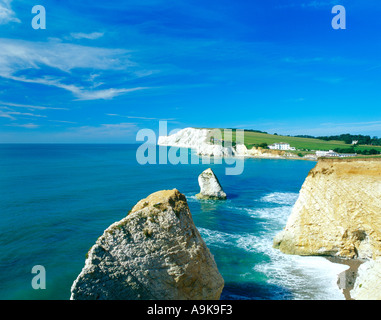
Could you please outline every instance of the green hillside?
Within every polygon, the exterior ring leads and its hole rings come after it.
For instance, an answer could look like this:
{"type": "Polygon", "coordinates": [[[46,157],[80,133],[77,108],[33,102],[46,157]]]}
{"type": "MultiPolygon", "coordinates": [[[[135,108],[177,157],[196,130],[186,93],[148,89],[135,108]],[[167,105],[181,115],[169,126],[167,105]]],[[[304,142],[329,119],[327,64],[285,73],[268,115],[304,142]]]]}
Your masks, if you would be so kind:
{"type": "MultiPolygon", "coordinates": [[[[318,139],[310,138],[292,137],[288,136],[276,135],[250,131],[245,131],[245,144],[248,148],[252,148],[254,145],[258,145],[263,143],[267,143],[268,145],[279,142],[284,142],[289,143],[291,147],[295,147],[298,151],[303,150],[326,150],[324,151],[332,150],[336,148],[350,148],[351,144],[347,144],[343,141],[327,141],[318,139]]],[[[374,149],[381,152],[381,146],[365,145],[356,145],[355,148],[357,150],[365,150],[374,149]]],[[[233,131],[233,140],[235,140],[235,131],[233,131]]]]}

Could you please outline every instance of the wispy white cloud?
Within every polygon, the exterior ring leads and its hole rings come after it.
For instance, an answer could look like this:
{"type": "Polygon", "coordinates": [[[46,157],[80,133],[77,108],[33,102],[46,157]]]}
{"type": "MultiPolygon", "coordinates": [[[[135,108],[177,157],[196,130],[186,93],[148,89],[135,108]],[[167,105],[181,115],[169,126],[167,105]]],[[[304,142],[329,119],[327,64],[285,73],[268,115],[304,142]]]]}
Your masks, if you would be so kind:
{"type": "Polygon", "coordinates": [[[129,51],[122,49],[114,49],[85,46],[76,44],[53,41],[47,42],[36,42],[21,40],[2,38],[0,42],[1,49],[0,54],[0,72],[5,73],[12,74],[16,71],[27,69],[38,69],[42,66],[47,66],[68,73],[72,70],[80,68],[95,70],[122,70],[127,68],[136,66],[136,64],[130,60],[129,51]]]}
{"type": "MultiPolygon", "coordinates": [[[[36,110],[43,111],[48,109],[61,110],[68,110],[63,108],[46,107],[20,104],[5,102],[0,101],[0,118],[7,118],[13,122],[22,119],[27,119],[31,117],[36,119],[37,118],[45,119],[48,116],[37,113],[32,112],[36,110]],[[27,109],[31,112],[25,112],[17,111],[18,108],[27,109]]],[[[30,128],[36,128],[40,126],[40,125],[28,123],[26,124],[11,123],[5,125],[10,126],[30,128]]],[[[47,121],[53,121],[52,119],[47,121]]]]}
{"type": "MultiPolygon", "coordinates": [[[[123,123],[110,124],[108,123],[95,125],[77,126],[61,126],[62,130],[55,130],[47,134],[38,129],[38,125],[32,123],[20,124],[16,123],[8,126],[10,128],[16,129],[16,127],[21,128],[30,129],[27,134],[18,130],[2,130],[2,140],[5,141],[21,143],[31,142],[50,143],[48,142],[65,143],[90,143],[130,143],[136,141],[136,134],[139,129],[139,127],[134,123],[121,122],[123,123]]],[[[53,123],[49,126],[54,127],[53,123]]]]}
{"type": "Polygon", "coordinates": [[[48,116],[36,114],[30,113],[26,113],[14,111],[6,111],[8,112],[4,112],[6,113],[13,116],[14,115],[23,116],[34,117],[41,118],[45,118],[48,116]]]}
{"type": "Polygon", "coordinates": [[[132,116],[116,114],[105,114],[108,116],[120,117],[132,119],[149,120],[155,120],[170,121],[177,120],[174,118],[162,118],[148,117],[136,116],[132,116]]]}
{"type": "Polygon", "coordinates": [[[298,2],[284,4],[276,6],[277,9],[281,9],[298,8],[312,8],[316,9],[317,8],[333,6],[337,4],[337,1],[333,0],[329,1],[323,1],[314,0],[310,1],[298,2]]]}
{"type": "Polygon", "coordinates": [[[306,64],[312,63],[323,62],[325,59],[321,57],[302,58],[300,58],[290,57],[287,57],[280,59],[284,62],[289,63],[306,64]]]}
{"type": "Polygon", "coordinates": [[[344,126],[346,127],[351,126],[368,126],[372,125],[381,126],[381,120],[377,120],[379,121],[372,121],[354,122],[343,123],[335,122],[331,122],[323,123],[320,125],[329,127],[344,126]]]}
{"type": "Polygon", "coordinates": [[[66,90],[72,93],[77,99],[75,100],[97,100],[102,99],[104,100],[111,99],[122,94],[141,90],[148,89],[148,87],[124,88],[118,89],[114,88],[98,90],[89,90],[83,87],[72,84],[68,84],[62,83],[60,79],[56,78],[48,77],[31,79],[24,77],[8,76],[5,78],[21,82],[39,84],[43,85],[52,86],[66,90]]]}
{"type": "Polygon", "coordinates": [[[11,115],[7,112],[5,112],[0,110],[0,118],[7,118],[12,120],[16,120],[16,118],[11,115]]]}
{"type": "Polygon", "coordinates": [[[67,124],[77,124],[77,122],[68,121],[62,120],[47,120],[50,122],[64,123],[67,124]]]}
{"type": "Polygon", "coordinates": [[[122,141],[125,139],[131,139],[131,136],[135,135],[136,131],[138,130],[138,126],[134,123],[122,122],[124,123],[108,124],[103,124],[91,126],[84,126],[72,127],[68,128],[65,132],[61,132],[57,138],[58,140],[67,139],[75,139],[80,142],[82,139],[86,141],[105,141],[114,140],[122,141]]]}
{"type": "Polygon", "coordinates": [[[114,88],[102,90],[84,90],[80,88],[77,88],[73,91],[72,92],[76,95],[78,99],[76,100],[96,100],[101,99],[105,100],[114,98],[115,97],[126,93],[143,90],[148,89],[150,88],[146,87],[137,87],[135,88],[130,88],[116,89],[114,88]]]}
{"type": "Polygon", "coordinates": [[[30,105],[20,104],[8,102],[0,101],[0,106],[14,107],[21,108],[26,108],[32,110],[49,110],[47,109],[54,110],[69,110],[66,108],[58,108],[54,107],[38,106],[30,105]]]}
{"type": "Polygon", "coordinates": [[[79,100],[111,99],[122,94],[140,90],[147,89],[147,87],[123,88],[116,88],[94,89],[104,83],[98,82],[94,85],[93,81],[99,74],[94,75],[94,70],[118,70],[124,74],[135,73],[137,65],[129,59],[129,52],[126,50],[91,47],[59,42],[40,43],[17,40],[4,39],[0,39],[0,77],[20,82],[38,84],[57,87],[70,92],[79,100]],[[43,74],[42,67],[49,67],[68,74],[68,76],[61,76],[43,74]],[[24,70],[37,70],[42,76],[21,75],[24,70]],[[84,86],[82,79],[87,69],[89,73],[87,79],[91,82],[91,86],[84,86]],[[82,70],[79,78],[73,75],[74,70],[82,70]]]}
{"type": "Polygon", "coordinates": [[[11,5],[12,0],[0,0],[0,25],[5,24],[12,22],[20,23],[21,22],[16,16],[14,11],[12,10],[11,5]]]}
{"type": "Polygon", "coordinates": [[[11,123],[13,124],[6,124],[6,126],[17,127],[25,128],[30,129],[34,129],[39,127],[39,125],[33,123],[21,124],[11,123]]]}
{"type": "Polygon", "coordinates": [[[79,32],[81,33],[72,33],[70,34],[71,38],[78,39],[85,39],[94,40],[103,37],[104,33],[98,32],[87,33],[83,33],[79,32]]]}

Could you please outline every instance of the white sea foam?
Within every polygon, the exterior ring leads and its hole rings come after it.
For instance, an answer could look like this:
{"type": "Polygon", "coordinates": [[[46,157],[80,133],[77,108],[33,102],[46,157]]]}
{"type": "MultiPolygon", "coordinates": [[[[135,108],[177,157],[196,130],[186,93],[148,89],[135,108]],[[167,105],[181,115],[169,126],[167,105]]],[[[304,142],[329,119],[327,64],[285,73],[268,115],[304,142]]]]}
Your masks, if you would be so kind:
{"type": "Polygon", "coordinates": [[[273,238],[284,226],[291,212],[292,206],[297,199],[298,193],[281,193],[277,192],[268,194],[260,199],[261,202],[275,204],[275,206],[243,209],[244,208],[236,208],[240,213],[244,212],[254,218],[262,219],[265,228],[262,232],[255,234],[245,233],[239,234],[235,234],[204,228],[199,228],[201,234],[208,245],[220,247],[233,247],[241,249],[247,252],[266,255],[269,259],[252,267],[254,272],[259,272],[265,274],[268,279],[268,283],[274,285],[287,289],[293,293],[294,299],[301,300],[343,300],[344,296],[338,287],[337,282],[338,274],[347,269],[348,266],[333,263],[322,257],[307,257],[286,255],[272,247],[273,238]]]}
{"type": "Polygon", "coordinates": [[[189,194],[185,194],[186,198],[188,202],[195,202],[200,201],[196,198],[195,194],[187,193],[189,194]]]}
{"type": "Polygon", "coordinates": [[[264,273],[268,278],[268,283],[287,288],[294,293],[294,299],[299,300],[344,300],[344,296],[338,286],[337,281],[339,273],[347,269],[348,266],[333,263],[322,257],[306,257],[285,255],[278,251],[272,248],[272,252],[268,252],[271,262],[259,264],[254,267],[255,271],[264,273]]]}
{"type": "Polygon", "coordinates": [[[285,225],[289,216],[291,212],[292,208],[291,206],[283,206],[281,207],[270,207],[251,209],[247,209],[246,212],[252,217],[261,219],[274,230],[279,230],[279,226],[283,226],[281,228],[285,225]]]}
{"type": "Polygon", "coordinates": [[[343,300],[344,297],[337,284],[337,280],[338,274],[347,269],[347,266],[333,263],[322,257],[307,257],[286,255],[277,250],[272,248],[272,237],[267,234],[266,236],[257,236],[250,234],[234,234],[203,228],[198,228],[208,246],[214,246],[222,248],[235,247],[253,253],[260,253],[268,256],[271,260],[255,265],[252,271],[262,273],[267,276],[269,284],[276,285],[290,290],[296,300],[307,300],[311,299],[320,300],[343,300]]]}
{"type": "Polygon", "coordinates": [[[224,247],[229,246],[239,248],[244,250],[248,252],[259,253],[263,252],[263,237],[247,233],[243,234],[232,234],[205,228],[199,228],[200,233],[207,244],[219,247],[224,247]]]}
{"type": "Polygon", "coordinates": [[[208,245],[213,245],[218,247],[229,246],[234,246],[234,240],[235,236],[224,232],[209,229],[200,227],[198,229],[203,238],[208,245]]]}
{"type": "Polygon", "coordinates": [[[298,193],[275,192],[274,192],[266,195],[261,198],[260,201],[283,205],[293,205],[296,201],[299,195],[298,193]]]}

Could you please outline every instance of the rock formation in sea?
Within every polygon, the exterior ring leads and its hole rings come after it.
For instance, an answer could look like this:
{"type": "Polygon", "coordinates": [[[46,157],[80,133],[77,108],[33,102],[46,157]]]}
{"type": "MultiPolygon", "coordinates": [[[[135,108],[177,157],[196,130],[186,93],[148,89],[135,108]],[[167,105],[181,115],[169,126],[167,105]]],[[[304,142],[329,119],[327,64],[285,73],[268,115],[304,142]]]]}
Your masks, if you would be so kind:
{"type": "Polygon", "coordinates": [[[211,168],[208,168],[199,175],[198,180],[200,188],[200,193],[195,196],[199,199],[207,199],[218,200],[225,199],[227,198],[226,194],[223,190],[216,176],[212,170],[211,168]]]}
{"type": "Polygon", "coordinates": [[[214,259],[194,224],[185,196],[175,189],[161,191],[154,193],[137,203],[126,217],[108,227],[89,251],[84,267],[72,286],[71,291],[71,299],[76,300],[86,299],[117,300],[121,299],[132,300],[153,300],[219,299],[224,285],[223,279],[218,270],[214,259]]]}
{"type": "MultiPolygon", "coordinates": [[[[362,159],[320,159],[315,167],[309,173],[302,187],[297,201],[287,222],[285,229],[274,238],[274,247],[287,254],[308,255],[319,255],[332,256],[349,259],[354,258],[369,260],[376,259],[381,256],[381,158],[376,158],[362,159]]],[[[381,284],[381,276],[379,272],[377,282],[381,284]]]]}

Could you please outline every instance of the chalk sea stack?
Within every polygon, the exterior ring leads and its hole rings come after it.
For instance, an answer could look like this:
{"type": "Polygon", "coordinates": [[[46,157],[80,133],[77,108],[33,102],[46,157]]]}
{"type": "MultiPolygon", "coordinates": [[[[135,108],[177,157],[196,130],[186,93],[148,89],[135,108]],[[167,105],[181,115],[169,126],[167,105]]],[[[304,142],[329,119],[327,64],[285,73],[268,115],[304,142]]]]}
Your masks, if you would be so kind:
{"type": "Polygon", "coordinates": [[[208,300],[219,299],[225,282],[218,270],[214,259],[194,224],[185,196],[177,190],[173,189],[156,192],[137,203],[126,217],[108,227],[89,251],[84,267],[71,287],[71,300],[121,300],[208,300]]]}
{"type": "Polygon", "coordinates": [[[211,168],[208,168],[199,175],[198,180],[200,188],[200,193],[195,196],[199,199],[206,199],[219,200],[223,200],[227,198],[226,194],[223,190],[216,176],[212,170],[211,168]]]}

